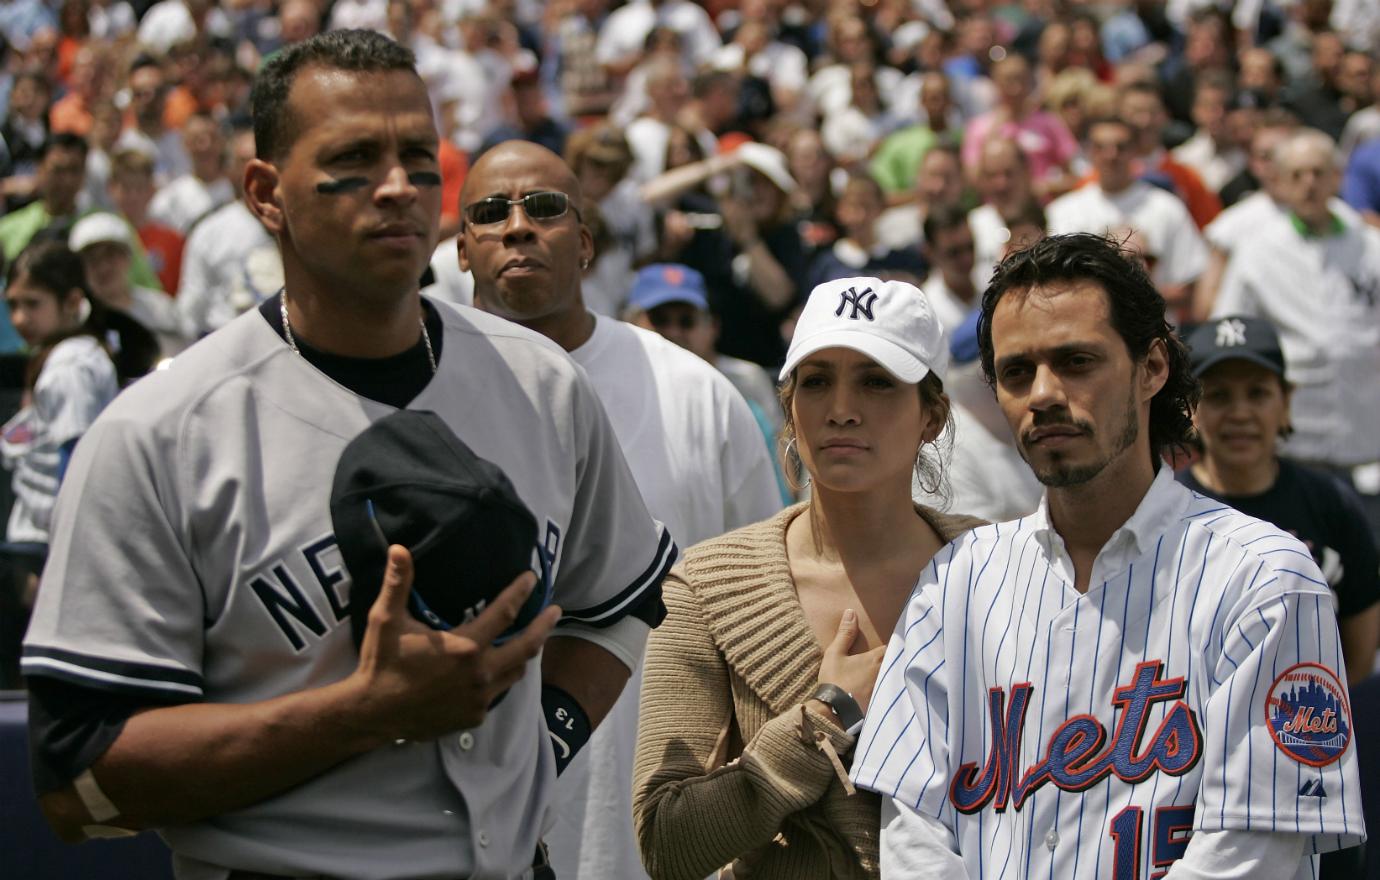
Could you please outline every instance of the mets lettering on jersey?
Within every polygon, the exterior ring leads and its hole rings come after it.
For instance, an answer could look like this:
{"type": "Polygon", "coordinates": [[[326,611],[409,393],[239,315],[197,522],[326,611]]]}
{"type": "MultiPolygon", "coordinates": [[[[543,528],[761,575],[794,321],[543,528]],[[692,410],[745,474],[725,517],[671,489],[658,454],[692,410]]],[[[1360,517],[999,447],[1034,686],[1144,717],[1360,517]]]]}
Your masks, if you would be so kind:
{"type": "Polygon", "coordinates": [[[1305,548],[1281,530],[1181,488],[1163,468],[1139,508],[1098,555],[1086,594],[1074,591],[1072,564],[1043,507],[1025,520],[976,529],[942,551],[924,573],[891,640],[855,754],[853,781],[947,825],[972,878],[1154,880],[1183,855],[1193,832],[1236,829],[1306,834],[1309,844],[1296,876],[1310,878],[1317,853],[1356,844],[1364,837],[1346,688],[1333,671],[1343,663],[1329,592],[1305,548]]]}

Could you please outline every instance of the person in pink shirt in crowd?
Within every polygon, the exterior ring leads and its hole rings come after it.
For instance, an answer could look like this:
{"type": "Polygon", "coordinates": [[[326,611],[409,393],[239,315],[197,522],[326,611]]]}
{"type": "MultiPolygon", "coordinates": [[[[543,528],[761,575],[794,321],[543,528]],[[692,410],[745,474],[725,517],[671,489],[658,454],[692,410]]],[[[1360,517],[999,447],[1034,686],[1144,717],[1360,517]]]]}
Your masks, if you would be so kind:
{"type": "Polygon", "coordinates": [[[1059,117],[1041,109],[1033,97],[1034,82],[1029,62],[1019,54],[1010,54],[993,66],[991,76],[997,89],[998,104],[995,109],[973,119],[968,125],[963,137],[962,154],[964,166],[970,173],[976,168],[983,144],[992,137],[1014,140],[1028,157],[1036,192],[1047,199],[1069,190],[1076,180],[1071,173],[1071,163],[1078,154],[1078,144],[1059,117]]]}

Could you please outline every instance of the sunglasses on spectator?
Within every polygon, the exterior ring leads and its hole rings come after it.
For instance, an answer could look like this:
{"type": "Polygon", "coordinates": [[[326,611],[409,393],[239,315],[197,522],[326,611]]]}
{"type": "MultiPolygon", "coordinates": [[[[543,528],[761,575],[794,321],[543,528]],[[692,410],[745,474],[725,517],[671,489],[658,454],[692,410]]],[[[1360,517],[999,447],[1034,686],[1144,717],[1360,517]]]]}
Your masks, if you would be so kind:
{"type": "Polygon", "coordinates": [[[696,313],[683,312],[679,314],[659,314],[652,312],[647,315],[654,328],[678,328],[685,331],[693,330],[700,322],[700,316],[696,313]]]}
{"type": "MultiPolygon", "coordinates": [[[[482,199],[466,206],[465,213],[468,222],[475,225],[490,225],[506,221],[514,205],[520,205],[528,218],[537,221],[550,221],[564,216],[570,208],[569,198],[566,193],[552,191],[533,192],[517,200],[495,197],[482,199]]],[[[578,209],[575,217],[580,218],[578,209]]]]}

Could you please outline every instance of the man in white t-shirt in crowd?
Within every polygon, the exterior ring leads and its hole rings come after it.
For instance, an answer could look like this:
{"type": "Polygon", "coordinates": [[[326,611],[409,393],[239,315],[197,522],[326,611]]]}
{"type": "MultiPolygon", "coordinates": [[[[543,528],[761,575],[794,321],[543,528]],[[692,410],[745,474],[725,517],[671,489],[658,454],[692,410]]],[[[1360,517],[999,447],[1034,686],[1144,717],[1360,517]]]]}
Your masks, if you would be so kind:
{"type": "Polygon", "coordinates": [[[720,326],[719,319],[710,310],[705,279],[698,270],[679,264],[652,264],[640,270],[629,293],[623,319],[636,326],[653,331],[712,365],[727,378],[745,399],[764,436],[785,501],[792,496],[776,454],[785,418],[774,378],[759,364],[720,353],[716,349],[720,326]]]}
{"type": "Polygon", "coordinates": [[[601,27],[595,52],[597,60],[615,75],[626,75],[641,59],[647,37],[655,27],[666,27],[676,32],[681,38],[683,59],[692,71],[709,62],[713,54],[723,42],[704,8],[689,0],[633,0],[610,14],[601,27]]]}
{"type": "MultiPolygon", "coordinates": [[[[536,144],[510,140],[486,152],[469,171],[461,196],[462,228],[458,246],[461,267],[473,273],[475,306],[548,336],[584,368],[605,407],[649,511],[689,545],[770,516],[782,506],[768,454],[752,412],[728,380],[699,358],[652,333],[586,310],[580,288],[582,268],[593,256],[593,238],[580,216],[582,200],[577,177],[559,157],[536,144]],[[557,222],[573,211],[580,223],[557,222]]],[[[546,836],[556,874],[562,878],[628,878],[643,875],[631,820],[631,777],[640,678],[637,672],[617,704],[563,775],[558,786],[555,829],[546,836]]]]}
{"type": "Polygon", "coordinates": [[[1351,475],[1356,468],[1355,483],[1367,505],[1373,531],[1379,522],[1377,495],[1365,474],[1375,472],[1380,456],[1380,267],[1380,232],[1357,220],[1331,210],[1340,180],[1340,155],[1333,140],[1320,130],[1301,129],[1275,148],[1275,188],[1287,219],[1252,231],[1233,252],[1212,310],[1212,316],[1243,315],[1265,318],[1277,328],[1294,388],[1291,404],[1293,432],[1283,448],[1285,455],[1351,475]]]}
{"type": "Polygon", "coordinates": [[[1028,159],[1015,140],[1003,138],[988,138],[980,149],[974,172],[974,184],[983,203],[968,214],[968,220],[975,244],[974,282],[980,290],[985,288],[1009,240],[1009,219],[1022,211],[1033,197],[1028,159]]]}
{"type": "Polygon", "coordinates": [[[1051,202],[1046,210],[1050,235],[1080,232],[1103,234],[1127,226],[1139,231],[1157,260],[1152,279],[1171,305],[1185,306],[1190,298],[1191,286],[1207,266],[1207,249],[1184,203],[1174,195],[1135,177],[1132,169],[1135,130],[1119,117],[1102,117],[1089,123],[1086,152],[1097,173],[1097,179],[1051,202]]]}
{"type": "Polygon", "coordinates": [[[134,284],[130,279],[133,239],[129,225],[115,214],[100,212],[87,215],[74,225],[69,238],[69,247],[81,257],[87,285],[93,297],[108,308],[127,314],[154,334],[164,357],[170,357],[181,351],[190,341],[183,329],[181,316],[173,299],[165,292],[134,284]]]}
{"type": "Polygon", "coordinates": [[[226,143],[220,124],[209,114],[200,112],[190,116],[182,128],[182,140],[191,162],[191,170],[162,187],[149,205],[149,215],[154,221],[171,228],[184,237],[196,221],[235,198],[235,188],[226,175],[226,143]]]}
{"type": "Polygon", "coordinates": [[[177,305],[182,314],[185,331],[194,339],[219,328],[279,290],[283,285],[282,264],[275,242],[245,205],[242,190],[245,165],[255,157],[253,129],[244,128],[233,133],[230,140],[229,176],[236,190],[236,199],[215,210],[195,226],[185,245],[177,305]]]}

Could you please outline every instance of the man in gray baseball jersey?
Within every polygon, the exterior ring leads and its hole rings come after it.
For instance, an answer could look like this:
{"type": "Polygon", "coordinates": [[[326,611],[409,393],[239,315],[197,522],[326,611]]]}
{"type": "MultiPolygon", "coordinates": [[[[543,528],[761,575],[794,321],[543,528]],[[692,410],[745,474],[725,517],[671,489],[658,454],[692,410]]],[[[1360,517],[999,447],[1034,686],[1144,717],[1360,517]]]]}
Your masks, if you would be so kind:
{"type": "MultiPolygon", "coordinates": [[[[582,298],[581,269],[592,255],[592,239],[580,219],[581,192],[576,177],[563,160],[543,147],[515,139],[492,148],[470,169],[461,198],[463,226],[459,240],[460,264],[474,274],[476,307],[542,333],[563,347],[584,370],[608,411],[617,438],[649,509],[684,543],[695,543],[771,516],[782,506],[769,455],[751,411],[733,385],[708,363],[654,333],[587,311],[582,298]],[[548,217],[547,201],[565,199],[566,212],[548,217]]],[[[563,879],[644,877],[631,820],[632,764],[635,749],[639,687],[630,687],[590,743],[588,753],[565,773],[557,790],[556,825],[547,839],[557,875],[563,879]]],[[[678,279],[685,267],[665,266],[650,268],[678,279]]]]}
{"type": "Polygon", "coordinates": [[[45,815],[68,840],[155,827],[169,841],[180,880],[265,878],[507,878],[533,876],[558,762],[543,716],[548,691],[592,727],[613,704],[630,671],[615,649],[660,620],[659,581],[676,554],[669,537],[647,514],[603,410],[583,374],[548,340],[503,321],[421,298],[416,284],[436,244],[440,202],[436,127],[410,52],[377,34],[343,30],[288,47],[262,70],[253,94],[258,155],[246,172],[246,202],[281,246],[284,292],[189,349],[168,369],[131,388],[88,433],[73,459],[57,510],[50,562],[22,661],[32,684],[35,773],[45,815]],[[390,547],[388,570],[358,651],[350,634],[350,580],[333,533],[328,503],[339,453],[358,432],[398,408],[433,411],[478,455],[501,467],[538,523],[539,556],[558,603],[498,648],[494,644],[534,585],[524,574],[473,620],[447,632],[429,629],[406,612],[413,563],[405,547],[390,547]]]}

